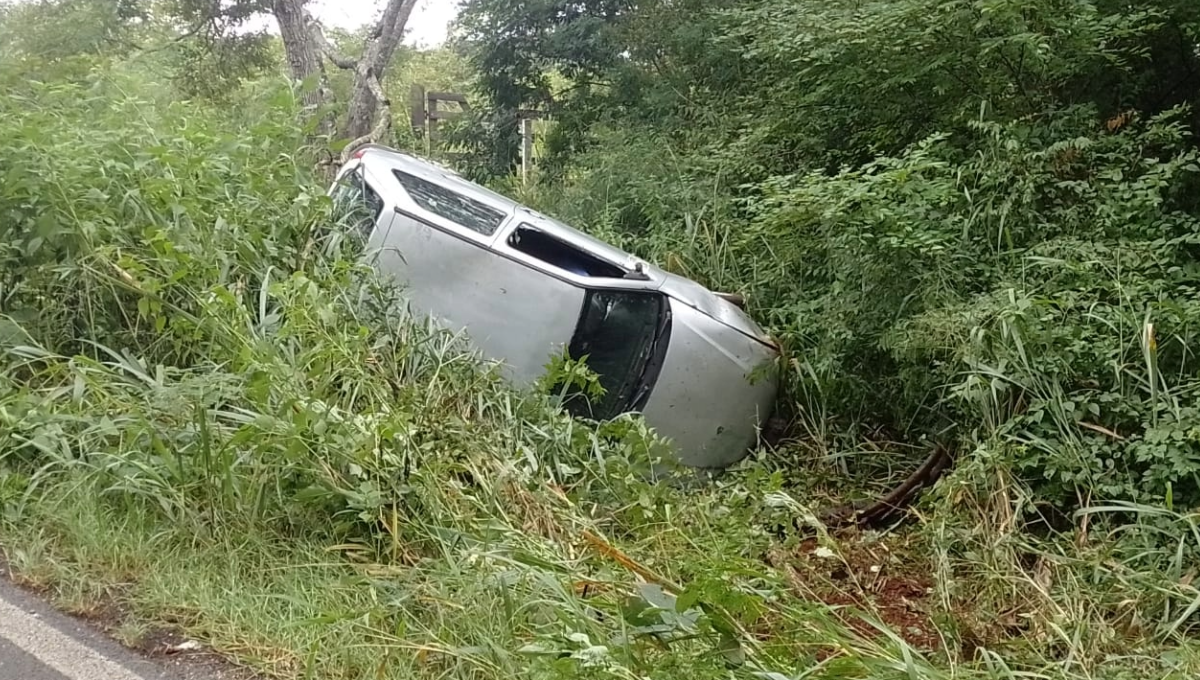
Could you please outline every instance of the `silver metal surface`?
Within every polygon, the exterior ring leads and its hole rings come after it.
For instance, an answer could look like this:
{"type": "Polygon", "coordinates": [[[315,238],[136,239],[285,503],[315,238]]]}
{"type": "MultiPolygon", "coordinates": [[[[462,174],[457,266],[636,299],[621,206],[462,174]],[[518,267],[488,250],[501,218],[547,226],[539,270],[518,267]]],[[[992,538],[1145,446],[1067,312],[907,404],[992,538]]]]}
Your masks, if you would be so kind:
{"type": "Polygon", "coordinates": [[[643,410],[646,421],[661,435],[672,440],[682,463],[693,467],[722,468],[737,462],[757,440],[759,424],[769,415],[776,396],[777,378],[773,371],[777,353],[771,348],[677,300],[672,300],[672,335],[664,364],[650,398],[643,410]]]}
{"type": "Polygon", "coordinates": [[[368,246],[378,268],[398,279],[415,311],[433,316],[453,331],[463,330],[486,357],[503,362],[512,381],[525,386],[540,378],[551,356],[562,352],[574,336],[587,290],[613,289],[650,291],[668,296],[672,313],[671,333],[664,364],[643,411],[647,423],[674,442],[680,461],[692,467],[721,468],[740,460],[756,442],[758,425],[770,415],[779,379],[771,370],[780,353],[760,327],[740,308],[697,283],[662,270],[604,242],[476,184],[437,164],[372,145],[339,172],[339,179],[357,169],[384,201],[384,208],[368,246]],[[492,234],[482,234],[421,207],[395,176],[395,170],[419,177],[506,215],[492,234]],[[509,237],[523,224],[617,268],[621,276],[590,276],[572,271],[511,247],[509,237]]]}
{"type": "Polygon", "coordinates": [[[381,247],[376,265],[399,282],[414,311],[435,317],[445,327],[454,330],[463,329],[474,345],[487,357],[502,360],[507,378],[527,387],[544,374],[546,364],[570,342],[582,308],[585,290],[564,281],[549,277],[514,260],[504,258],[467,240],[465,235],[449,233],[399,212],[371,241],[381,247]]]}

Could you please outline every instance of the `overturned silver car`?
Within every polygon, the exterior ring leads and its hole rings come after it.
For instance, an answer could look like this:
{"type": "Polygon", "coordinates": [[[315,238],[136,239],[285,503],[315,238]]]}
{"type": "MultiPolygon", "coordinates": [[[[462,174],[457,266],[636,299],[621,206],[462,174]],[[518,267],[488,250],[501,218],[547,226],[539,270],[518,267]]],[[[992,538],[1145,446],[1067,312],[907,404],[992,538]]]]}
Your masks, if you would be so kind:
{"type": "Polygon", "coordinates": [[[723,468],[741,459],[756,442],[759,426],[769,416],[776,394],[778,348],[738,306],[697,283],[642,262],[620,250],[480,186],[443,167],[388,148],[373,145],[362,148],[341,168],[330,192],[337,207],[362,234],[375,267],[399,280],[414,311],[432,316],[450,330],[462,331],[484,355],[502,363],[509,378],[520,386],[538,381],[552,357],[564,354],[583,360],[598,376],[604,395],[586,402],[587,416],[601,420],[629,412],[641,412],[650,426],[672,442],[680,463],[697,468],[723,468]]]}

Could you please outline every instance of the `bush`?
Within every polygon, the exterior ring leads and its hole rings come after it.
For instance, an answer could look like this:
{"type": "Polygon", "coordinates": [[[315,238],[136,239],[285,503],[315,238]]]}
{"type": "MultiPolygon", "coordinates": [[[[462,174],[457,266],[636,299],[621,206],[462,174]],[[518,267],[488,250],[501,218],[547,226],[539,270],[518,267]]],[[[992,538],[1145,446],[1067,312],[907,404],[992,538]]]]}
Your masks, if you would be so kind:
{"type": "Polygon", "coordinates": [[[181,103],[157,107],[124,93],[106,75],[84,85],[45,85],[29,96],[5,100],[0,132],[11,150],[0,195],[0,212],[5,219],[3,309],[7,388],[12,396],[0,451],[35,468],[48,463],[94,467],[114,490],[142,495],[178,522],[258,521],[296,526],[337,518],[359,538],[383,538],[378,514],[401,503],[413,528],[451,523],[473,501],[468,494],[446,493],[445,480],[495,476],[507,465],[514,480],[537,471],[567,486],[583,458],[611,457],[614,472],[626,461],[647,461],[656,444],[636,423],[612,422],[598,432],[576,424],[540,396],[512,393],[457,337],[404,316],[398,294],[355,259],[361,255],[321,226],[331,223],[330,203],[308,173],[302,134],[284,122],[298,117],[290,92],[281,90],[240,129],[223,113],[181,103]],[[54,396],[65,385],[69,399],[54,396]]]}
{"type": "Polygon", "coordinates": [[[1000,431],[1022,449],[1018,467],[1045,500],[1069,508],[1096,497],[1158,503],[1172,490],[1177,501],[1200,502],[1193,478],[1192,419],[1197,366],[1188,346],[1197,341],[1193,267],[1198,222],[1190,209],[1197,175],[1196,155],[1180,110],[1133,122],[1114,132],[1094,123],[1095,111],[1083,106],[1048,116],[1040,125],[973,123],[970,138],[934,136],[904,153],[830,176],[818,171],[769,178],[730,197],[729,191],[675,196],[674,164],[634,143],[585,159],[580,183],[542,199],[603,234],[711,286],[748,292],[752,312],[772,328],[799,361],[791,384],[801,414],[835,414],[842,426],[879,422],[910,437],[956,427],[963,442],[1000,431]],[[658,206],[632,227],[622,216],[648,204],[658,206]]]}

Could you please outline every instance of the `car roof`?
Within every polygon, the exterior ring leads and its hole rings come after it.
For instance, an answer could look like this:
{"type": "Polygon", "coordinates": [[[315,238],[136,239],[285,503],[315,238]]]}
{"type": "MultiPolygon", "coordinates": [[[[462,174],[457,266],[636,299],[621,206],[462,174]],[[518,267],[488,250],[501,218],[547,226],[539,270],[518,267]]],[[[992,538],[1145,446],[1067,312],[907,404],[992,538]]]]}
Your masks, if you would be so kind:
{"type": "Polygon", "coordinates": [[[498,204],[507,208],[510,213],[521,206],[510,198],[491,190],[484,186],[467,179],[451,168],[428,159],[418,157],[385,147],[372,145],[363,150],[361,159],[371,162],[382,161],[392,169],[396,169],[438,182],[467,195],[484,198],[485,202],[498,204]]]}
{"type": "Polygon", "coordinates": [[[517,215],[518,220],[529,223],[541,230],[581,249],[592,252],[631,271],[639,264],[655,283],[655,288],[665,280],[666,272],[608,243],[472,181],[446,166],[385,147],[371,146],[363,153],[362,159],[368,163],[382,162],[390,169],[400,170],[438,183],[467,196],[482,201],[511,215],[517,215]]]}
{"type": "Polygon", "coordinates": [[[771,342],[763,330],[744,313],[695,281],[666,271],[629,253],[466,178],[451,168],[435,162],[380,145],[367,145],[357,153],[363,162],[372,165],[380,162],[390,170],[399,170],[445,186],[469,197],[479,200],[531,224],[541,230],[583,250],[591,252],[630,271],[639,266],[648,277],[647,288],[660,291],[760,341],[771,342]]]}

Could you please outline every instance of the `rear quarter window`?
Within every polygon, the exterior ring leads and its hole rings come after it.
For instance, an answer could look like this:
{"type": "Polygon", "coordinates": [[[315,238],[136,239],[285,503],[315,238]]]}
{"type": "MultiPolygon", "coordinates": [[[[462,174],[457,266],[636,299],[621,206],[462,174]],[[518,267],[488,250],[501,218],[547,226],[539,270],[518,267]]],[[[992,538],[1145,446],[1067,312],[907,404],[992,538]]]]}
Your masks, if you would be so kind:
{"type": "Polygon", "coordinates": [[[506,213],[433,182],[399,170],[393,170],[394,175],[415,203],[424,210],[449,220],[470,230],[486,236],[492,235],[506,219],[506,213]]]}

